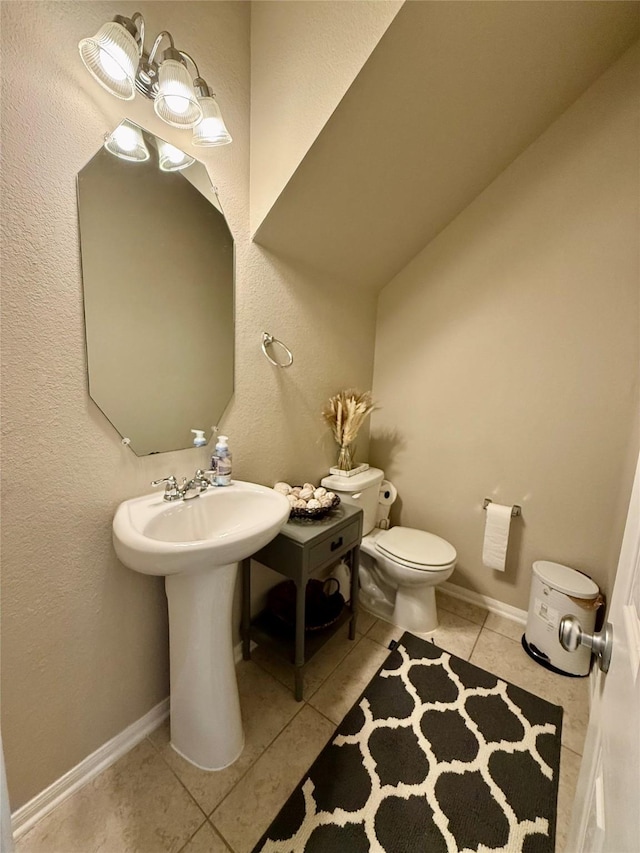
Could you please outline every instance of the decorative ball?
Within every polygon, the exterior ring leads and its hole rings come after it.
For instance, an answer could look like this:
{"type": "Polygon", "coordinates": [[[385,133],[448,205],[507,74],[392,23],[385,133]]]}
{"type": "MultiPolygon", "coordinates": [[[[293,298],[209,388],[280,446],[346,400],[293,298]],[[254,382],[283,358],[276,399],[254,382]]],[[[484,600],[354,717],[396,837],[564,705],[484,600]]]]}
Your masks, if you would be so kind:
{"type": "Polygon", "coordinates": [[[330,491],[328,491],[324,496],[332,501],[334,500],[336,496],[334,492],[330,491]]]}
{"type": "Polygon", "coordinates": [[[327,490],[323,487],[319,487],[315,489],[314,494],[315,499],[319,500],[327,494],[327,490]]]}
{"type": "Polygon", "coordinates": [[[310,489],[305,486],[302,489],[299,494],[300,498],[306,501],[314,497],[314,490],[310,489]]]}
{"type": "Polygon", "coordinates": [[[299,509],[306,509],[307,507],[307,502],[303,499],[298,498],[293,505],[294,508],[299,509]]]}
{"type": "Polygon", "coordinates": [[[291,506],[295,506],[293,505],[295,504],[297,499],[295,495],[290,494],[286,495],[286,496],[291,506]]]}
{"type": "Polygon", "coordinates": [[[313,484],[306,482],[308,483],[304,483],[303,488],[304,489],[309,489],[313,492],[315,490],[316,486],[313,484]]]}
{"type": "Polygon", "coordinates": [[[320,499],[320,503],[322,507],[331,507],[333,503],[333,499],[328,497],[327,494],[320,499]]]}
{"type": "Polygon", "coordinates": [[[273,487],[274,491],[278,492],[286,496],[291,492],[291,486],[284,482],[278,482],[273,487]]]}
{"type": "Polygon", "coordinates": [[[299,496],[301,491],[301,487],[297,486],[291,489],[291,494],[295,495],[297,497],[299,496]]]}
{"type": "Polygon", "coordinates": [[[319,509],[323,506],[322,505],[320,501],[314,498],[312,498],[308,500],[307,504],[307,508],[311,510],[312,509],[319,509]]]}

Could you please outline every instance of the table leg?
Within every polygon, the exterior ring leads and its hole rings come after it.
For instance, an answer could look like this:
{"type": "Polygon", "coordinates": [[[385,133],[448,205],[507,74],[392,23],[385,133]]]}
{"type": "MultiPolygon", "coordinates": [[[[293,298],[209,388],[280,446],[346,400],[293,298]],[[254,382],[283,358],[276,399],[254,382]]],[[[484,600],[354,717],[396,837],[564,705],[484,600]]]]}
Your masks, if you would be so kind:
{"type": "Polygon", "coordinates": [[[360,548],[357,546],[352,549],[350,556],[351,580],[351,601],[352,615],[349,626],[349,639],[354,640],[356,635],[356,629],[358,610],[359,588],[359,554],[360,548]]]}
{"type": "Polygon", "coordinates": [[[242,611],[241,622],[242,652],[244,660],[249,660],[251,656],[250,647],[250,627],[251,611],[250,590],[251,568],[251,560],[248,558],[242,561],[242,611]]]}
{"type": "Polygon", "coordinates": [[[302,702],[303,696],[303,677],[302,670],[305,660],[305,609],[306,579],[304,580],[296,581],[296,620],[295,643],[295,699],[302,702]]]}

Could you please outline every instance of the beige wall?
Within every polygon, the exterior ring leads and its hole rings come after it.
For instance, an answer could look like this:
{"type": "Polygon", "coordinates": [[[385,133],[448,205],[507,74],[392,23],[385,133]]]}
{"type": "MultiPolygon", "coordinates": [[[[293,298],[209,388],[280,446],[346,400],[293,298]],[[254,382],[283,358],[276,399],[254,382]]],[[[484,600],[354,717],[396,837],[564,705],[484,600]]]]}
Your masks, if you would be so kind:
{"type": "MultiPolygon", "coordinates": [[[[111,545],[111,519],[119,501],[149,491],[149,481],[172,472],[179,476],[190,474],[207,459],[205,450],[190,450],[138,459],[126,447],[87,394],[75,178],[110,129],[125,115],[179,146],[183,135],[156,120],[151,105],[138,97],[128,104],[109,97],[83,70],[75,44],[123,9],[116,3],[1,3],[3,72],[2,126],[3,453],[2,468],[2,729],[11,803],[15,810],[168,695],[166,602],[161,580],[132,573],[117,561],[111,545]]],[[[236,241],[236,394],[221,424],[231,437],[236,477],[269,484],[281,478],[302,481],[322,476],[335,455],[319,414],[326,397],[345,385],[371,385],[375,304],[350,297],[341,284],[277,262],[249,242],[249,3],[160,2],[139,4],[151,36],[166,27],[195,58],[216,92],[235,143],[204,155],[236,241]],[[265,360],[259,348],[264,329],[284,340],[296,356],[292,369],[279,371],[265,360]]]]}
{"type": "MultiPolygon", "coordinates": [[[[256,242],[269,249],[347,279],[356,287],[378,292],[560,116],[640,35],[640,3],[628,2],[494,2],[487,0],[405,2],[308,151],[255,233],[256,242]]],[[[252,92],[252,157],[263,138],[256,130],[257,99],[252,92]]],[[[293,86],[307,98],[306,79],[284,86],[285,97],[293,86]]],[[[281,141],[268,137],[270,157],[278,157],[281,141]]],[[[277,3],[279,7],[306,9],[309,3],[277,3]]]]}
{"type": "Polygon", "coordinates": [[[307,0],[303,2],[283,2],[279,0],[262,0],[252,5],[251,37],[251,228],[254,233],[300,163],[405,0],[307,0]]]}
{"type": "Polygon", "coordinates": [[[520,608],[527,608],[532,560],[550,559],[585,570],[606,588],[615,566],[637,452],[639,335],[638,96],[639,49],[637,44],[571,107],[383,290],[379,300],[373,392],[381,407],[372,420],[371,458],[398,487],[401,498],[393,513],[396,523],[423,528],[446,537],[458,550],[458,567],[451,581],[520,608]],[[513,522],[507,572],[501,575],[481,566],[485,496],[503,504],[521,503],[524,517],[513,522]]]}

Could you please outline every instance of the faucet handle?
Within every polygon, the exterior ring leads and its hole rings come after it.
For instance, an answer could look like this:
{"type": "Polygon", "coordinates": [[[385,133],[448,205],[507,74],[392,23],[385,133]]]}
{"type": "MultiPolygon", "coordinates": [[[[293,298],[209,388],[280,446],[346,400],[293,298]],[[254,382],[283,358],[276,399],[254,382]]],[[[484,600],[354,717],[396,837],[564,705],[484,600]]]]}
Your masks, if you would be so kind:
{"type": "Polygon", "coordinates": [[[156,487],[166,483],[168,488],[177,488],[177,481],[174,475],[170,475],[170,476],[156,480],[152,481],[151,486],[156,487]]]}
{"type": "Polygon", "coordinates": [[[152,481],[151,486],[156,487],[165,484],[164,500],[168,501],[177,499],[179,496],[179,490],[177,481],[174,475],[169,475],[171,476],[152,481]]]}
{"type": "Polygon", "coordinates": [[[194,481],[199,482],[203,484],[205,488],[214,484],[213,478],[216,473],[215,469],[207,469],[209,470],[198,469],[194,476],[194,481]]]}

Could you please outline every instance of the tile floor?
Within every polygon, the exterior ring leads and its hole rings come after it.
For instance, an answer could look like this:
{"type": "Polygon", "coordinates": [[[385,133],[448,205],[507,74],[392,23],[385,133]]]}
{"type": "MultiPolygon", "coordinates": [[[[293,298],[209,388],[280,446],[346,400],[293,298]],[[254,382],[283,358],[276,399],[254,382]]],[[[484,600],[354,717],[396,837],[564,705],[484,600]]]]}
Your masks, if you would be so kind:
{"type": "MultiPolygon", "coordinates": [[[[90,783],[54,809],[16,843],[16,853],[247,853],[251,850],[343,717],[388,654],[387,644],[403,632],[361,611],[356,640],[348,641],[345,627],[314,658],[306,669],[304,702],[298,704],[292,696],[292,668],[257,648],[251,661],[240,663],[238,673],[246,737],[244,753],[234,765],[218,773],[206,773],[189,764],[170,748],[167,722],[90,783]]],[[[546,671],[525,655],[520,644],[522,626],[475,606],[439,593],[440,625],[434,635],[435,644],[565,708],[558,811],[557,852],[563,851],[587,723],[588,679],[568,679],[546,671]]]]}

